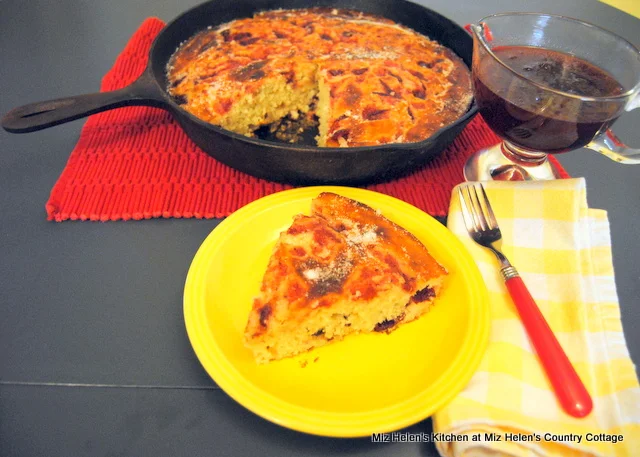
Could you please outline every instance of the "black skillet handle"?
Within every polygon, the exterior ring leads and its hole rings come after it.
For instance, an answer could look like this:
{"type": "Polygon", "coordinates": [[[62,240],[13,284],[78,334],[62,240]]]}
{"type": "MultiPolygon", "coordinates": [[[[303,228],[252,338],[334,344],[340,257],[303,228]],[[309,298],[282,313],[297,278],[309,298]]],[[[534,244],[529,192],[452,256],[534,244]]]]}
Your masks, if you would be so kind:
{"type": "Polygon", "coordinates": [[[167,103],[162,92],[158,87],[149,71],[145,71],[138,79],[128,86],[119,90],[82,95],[28,104],[14,109],[9,112],[2,118],[1,125],[7,131],[13,133],[27,133],[44,129],[81,118],[100,112],[125,106],[142,105],[166,107],[167,103]]]}

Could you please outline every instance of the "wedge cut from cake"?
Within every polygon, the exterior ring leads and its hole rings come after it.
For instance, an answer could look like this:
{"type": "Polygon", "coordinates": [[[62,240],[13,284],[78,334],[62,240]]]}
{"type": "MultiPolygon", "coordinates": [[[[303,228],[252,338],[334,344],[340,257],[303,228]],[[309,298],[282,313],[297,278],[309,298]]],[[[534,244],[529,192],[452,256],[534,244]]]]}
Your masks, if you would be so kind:
{"type": "Polygon", "coordinates": [[[351,333],[388,332],[425,314],[439,293],[447,272],[430,254],[425,246],[413,235],[364,204],[326,191],[311,201],[311,215],[297,215],[288,229],[281,233],[273,251],[263,278],[259,294],[254,300],[245,330],[244,341],[259,364],[288,357],[340,340],[351,333]]]}

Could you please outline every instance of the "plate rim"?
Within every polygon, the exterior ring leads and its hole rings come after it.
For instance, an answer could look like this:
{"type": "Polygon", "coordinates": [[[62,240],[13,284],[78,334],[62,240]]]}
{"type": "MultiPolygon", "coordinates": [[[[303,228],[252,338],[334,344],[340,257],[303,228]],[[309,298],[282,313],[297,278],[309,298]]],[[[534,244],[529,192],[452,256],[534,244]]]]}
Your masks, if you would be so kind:
{"type": "Polygon", "coordinates": [[[462,242],[442,224],[430,215],[411,204],[390,195],[366,189],[341,186],[309,186],[276,192],[251,202],[239,209],[223,220],[208,234],[199,247],[191,263],[186,277],[183,298],[183,311],[186,331],[192,348],[205,371],[223,391],[241,405],[264,419],[290,429],[319,436],[350,438],[370,436],[374,433],[388,433],[414,424],[431,416],[461,391],[475,373],[489,342],[490,320],[487,289],[478,267],[462,242]],[[198,338],[209,332],[204,319],[190,319],[189,309],[197,290],[204,288],[204,282],[200,277],[205,274],[206,269],[197,267],[222,243],[227,233],[231,233],[237,220],[242,221],[244,215],[253,213],[253,217],[275,205],[315,196],[321,192],[342,193],[356,200],[362,196],[366,205],[367,196],[385,199],[387,204],[408,216],[412,213],[427,220],[428,229],[438,232],[446,238],[447,249],[455,254],[457,267],[471,274],[470,292],[476,299],[476,306],[470,307],[469,321],[476,320],[478,324],[465,334],[459,353],[429,388],[408,399],[373,411],[359,412],[336,412],[320,411],[287,402],[256,386],[243,376],[215,345],[204,347],[198,342],[208,339],[198,338]],[[421,397],[428,397],[428,406],[420,402],[421,397]]]}

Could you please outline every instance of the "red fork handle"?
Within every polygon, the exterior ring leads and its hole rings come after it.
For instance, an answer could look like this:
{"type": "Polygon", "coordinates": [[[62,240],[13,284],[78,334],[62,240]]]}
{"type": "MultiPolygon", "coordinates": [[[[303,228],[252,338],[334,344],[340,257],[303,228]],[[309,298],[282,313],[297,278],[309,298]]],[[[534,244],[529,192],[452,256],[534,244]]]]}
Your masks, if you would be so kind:
{"type": "Polygon", "coordinates": [[[515,276],[506,279],[505,283],[533,345],[551,383],[562,408],[570,415],[579,418],[587,416],[592,410],[593,404],[591,397],[543,316],[520,276],[515,276]]]}

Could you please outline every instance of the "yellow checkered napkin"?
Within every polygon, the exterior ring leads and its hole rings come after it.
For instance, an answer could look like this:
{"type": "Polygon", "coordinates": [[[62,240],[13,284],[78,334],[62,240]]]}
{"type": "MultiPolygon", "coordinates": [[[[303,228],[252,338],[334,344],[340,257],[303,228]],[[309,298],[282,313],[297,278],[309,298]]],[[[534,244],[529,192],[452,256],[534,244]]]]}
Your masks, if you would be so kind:
{"type": "Polygon", "coordinates": [[[453,192],[448,221],[449,228],[461,239],[476,260],[489,290],[492,325],[489,346],[478,370],[464,391],[434,416],[434,432],[454,434],[455,441],[436,443],[441,455],[461,457],[490,456],[538,457],[597,456],[640,456],[640,391],[634,365],[630,359],[623,333],[612,264],[609,228],[606,212],[587,208],[585,183],[583,179],[518,183],[496,182],[484,183],[503,234],[503,251],[518,271],[594,400],[594,411],[585,419],[576,419],[564,413],[557,401],[500,276],[498,263],[491,252],[475,244],[469,237],[464,226],[456,188],[453,192]]]}

